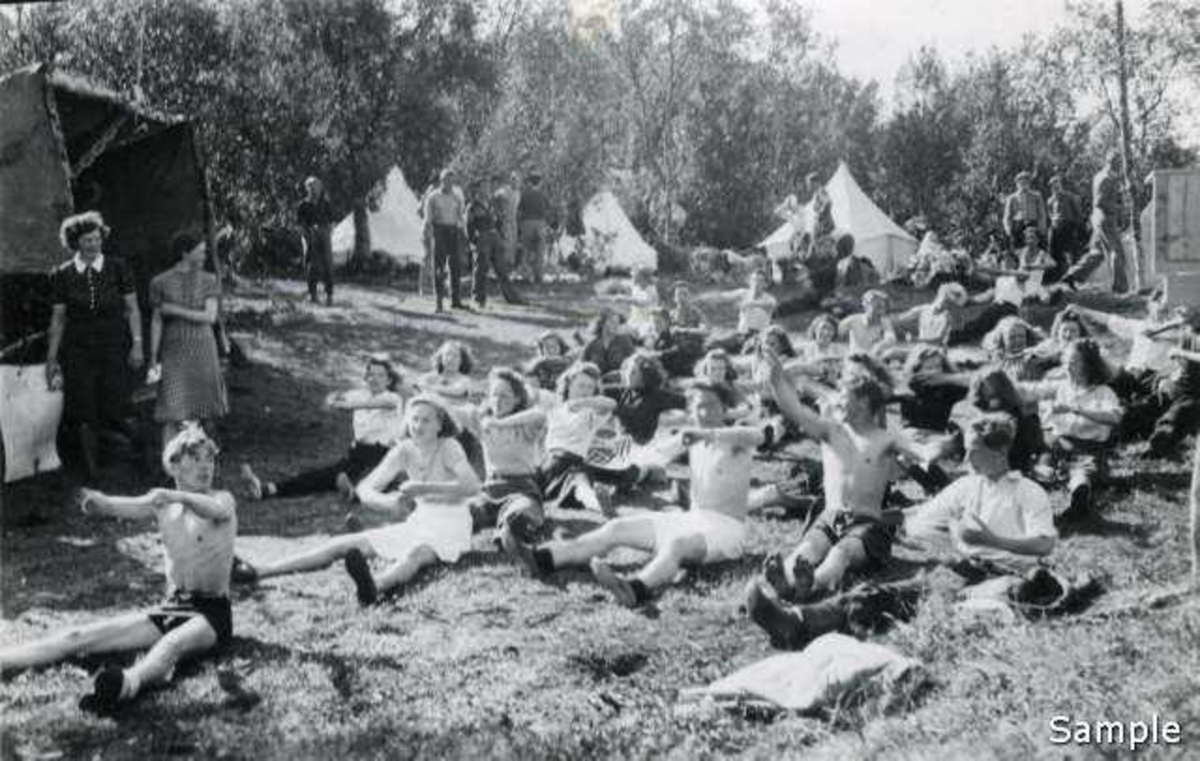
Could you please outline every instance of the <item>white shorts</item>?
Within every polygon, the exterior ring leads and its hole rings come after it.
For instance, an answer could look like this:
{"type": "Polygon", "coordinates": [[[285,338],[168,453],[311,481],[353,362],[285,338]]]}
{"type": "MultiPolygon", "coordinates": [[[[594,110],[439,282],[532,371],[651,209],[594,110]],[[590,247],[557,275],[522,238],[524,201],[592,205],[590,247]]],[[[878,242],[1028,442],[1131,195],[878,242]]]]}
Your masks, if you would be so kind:
{"type": "Polygon", "coordinates": [[[454,563],[470,548],[472,535],[472,517],[467,504],[424,503],[419,505],[407,519],[401,522],[363,532],[362,536],[367,539],[378,556],[395,561],[403,561],[416,547],[429,546],[443,562],[454,563]]]}
{"type": "Polygon", "coordinates": [[[657,548],[662,548],[673,540],[699,535],[705,540],[706,549],[703,564],[740,558],[744,552],[748,531],[744,522],[722,513],[706,510],[686,511],[675,511],[647,514],[655,521],[655,542],[657,548]]]}

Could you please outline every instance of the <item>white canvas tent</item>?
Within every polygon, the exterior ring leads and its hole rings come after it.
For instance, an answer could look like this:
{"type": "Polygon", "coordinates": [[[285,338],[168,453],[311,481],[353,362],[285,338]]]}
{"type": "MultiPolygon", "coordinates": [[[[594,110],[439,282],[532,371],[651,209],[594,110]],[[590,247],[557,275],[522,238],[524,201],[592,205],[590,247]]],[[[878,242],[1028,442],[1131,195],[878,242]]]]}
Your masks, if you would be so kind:
{"type": "MultiPolygon", "coordinates": [[[[644,241],[623,211],[615,195],[609,191],[602,191],[593,196],[581,212],[585,230],[584,243],[586,250],[600,252],[601,259],[594,263],[599,267],[619,267],[631,270],[642,269],[657,270],[657,251],[644,241]]],[[[576,238],[563,237],[563,249],[569,251],[575,246],[576,238]]]]}
{"type": "MultiPolygon", "coordinates": [[[[378,210],[368,212],[368,222],[371,234],[371,246],[373,250],[383,252],[399,263],[419,263],[423,260],[422,219],[418,214],[419,200],[407,183],[401,170],[394,166],[387,176],[384,192],[378,204],[378,210]]],[[[352,214],[341,221],[334,229],[332,236],[332,245],[335,265],[345,265],[354,247],[354,227],[352,214]]]]}
{"type": "MultiPolygon", "coordinates": [[[[918,247],[918,241],[892,220],[872,202],[855,180],[844,162],[840,162],[838,168],[825,186],[831,202],[831,211],[837,233],[851,233],[855,240],[855,253],[870,260],[882,277],[887,278],[896,274],[910,263],[918,247]]],[[[792,222],[786,222],[759,244],[772,259],[786,257],[790,251],[790,243],[795,229],[792,222]]],[[[799,221],[807,230],[812,228],[812,205],[810,201],[800,212],[799,221]]]]}

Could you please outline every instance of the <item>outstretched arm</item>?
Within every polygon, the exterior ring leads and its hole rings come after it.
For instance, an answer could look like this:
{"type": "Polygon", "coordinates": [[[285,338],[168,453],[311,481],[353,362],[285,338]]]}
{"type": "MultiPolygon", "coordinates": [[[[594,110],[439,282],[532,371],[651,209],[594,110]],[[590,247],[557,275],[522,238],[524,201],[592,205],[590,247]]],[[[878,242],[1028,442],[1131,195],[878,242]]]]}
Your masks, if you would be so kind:
{"type": "Polygon", "coordinates": [[[213,522],[223,522],[229,520],[234,516],[235,502],[231,494],[225,491],[216,491],[207,494],[173,489],[152,489],[149,495],[155,508],[161,508],[176,502],[200,517],[213,522]]]}
{"type": "Polygon", "coordinates": [[[96,490],[85,488],[79,490],[79,502],[81,510],[86,514],[93,514],[127,520],[142,520],[154,517],[155,507],[151,493],[134,497],[111,496],[96,490]]]}
{"type": "Polygon", "coordinates": [[[750,448],[760,446],[765,440],[765,436],[761,429],[743,426],[735,427],[713,428],[691,427],[682,430],[683,441],[686,446],[699,441],[707,441],[734,448],[750,448]]]}
{"type": "Polygon", "coordinates": [[[831,430],[829,422],[803,405],[800,401],[795,388],[785,374],[778,358],[772,354],[763,354],[755,368],[755,377],[763,386],[764,394],[775,400],[784,415],[795,423],[806,433],[816,439],[823,441],[827,441],[831,430]]]}
{"type": "Polygon", "coordinates": [[[1056,540],[1054,536],[1037,536],[1021,538],[1005,537],[995,533],[974,514],[966,518],[958,525],[957,530],[962,540],[969,544],[991,547],[1016,554],[1035,556],[1046,556],[1053,550],[1056,540]]]}
{"type": "Polygon", "coordinates": [[[483,423],[484,427],[495,428],[516,427],[545,423],[545,411],[535,408],[530,408],[525,410],[502,417],[491,416],[484,419],[483,423]]]}
{"type": "Polygon", "coordinates": [[[616,402],[609,397],[598,395],[584,398],[568,400],[566,404],[568,409],[575,411],[582,409],[591,409],[600,412],[612,412],[616,407],[616,402]]]}

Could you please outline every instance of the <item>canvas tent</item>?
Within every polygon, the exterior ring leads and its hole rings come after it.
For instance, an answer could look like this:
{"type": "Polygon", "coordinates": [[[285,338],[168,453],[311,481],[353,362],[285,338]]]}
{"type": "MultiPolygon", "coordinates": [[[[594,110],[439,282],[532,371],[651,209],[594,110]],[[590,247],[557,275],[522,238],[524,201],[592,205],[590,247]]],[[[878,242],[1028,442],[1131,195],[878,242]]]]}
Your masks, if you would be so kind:
{"type": "MultiPolygon", "coordinates": [[[[610,191],[601,191],[592,197],[582,211],[582,220],[585,231],[583,241],[586,251],[593,252],[596,258],[593,263],[598,270],[611,267],[631,270],[644,269],[657,270],[657,251],[644,241],[622,209],[615,195],[610,191]]],[[[563,246],[569,251],[576,245],[577,239],[567,236],[563,238],[563,246]]]]}
{"type": "Polygon", "coordinates": [[[33,371],[44,354],[44,342],[33,340],[47,329],[50,317],[49,272],[68,257],[58,241],[60,221],[70,214],[88,210],[99,210],[111,230],[104,251],[125,261],[134,274],[143,316],[143,333],[149,334],[148,284],[152,277],[170,266],[169,241],[182,227],[203,230],[211,242],[211,215],[192,125],[183,119],[166,116],[128,102],[116,93],[42,63],[22,68],[0,78],[0,245],[0,347],[19,343],[38,350],[5,355],[5,362],[24,364],[29,384],[8,383],[0,398],[7,481],[51,465],[53,440],[44,439],[56,429],[62,396],[35,382],[45,374],[33,371]]]}
{"type": "MultiPolygon", "coordinates": [[[[907,266],[917,251],[918,241],[892,220],[870,200],[855,180],[844,162],[840,162],[838,168],[825,186],[831,202],[831,210],[837,233],[850,233],[855,237],[855,254],[868,258],[882,277],[886,278],[894,275],[907,266]]],[[[790,252],[790,245],[795,229],[792,222],[785,222],[758,245],[773,259],[786,257],[790,252]]],[[[812,206],[811,202],[801,209],[799,220],[806,230],[812,228],[812,206]]]]}
{"type": "MultiPolygon", "coordinates": [[[[419,200],[406,181],[400,167],[393,167],[386,178],[383,193],[374,208],[368,211],[368,221],[371,237],[371,248],[375,251],[381,251],[399,263],[419,263],[423,260],[422,220],[418,213],[419,200]]],[[[354,224],[352,214],[341,221],[333,230],[332,237],[334,264],[340,266],[346,263],[354,247],[354,224]]]]}

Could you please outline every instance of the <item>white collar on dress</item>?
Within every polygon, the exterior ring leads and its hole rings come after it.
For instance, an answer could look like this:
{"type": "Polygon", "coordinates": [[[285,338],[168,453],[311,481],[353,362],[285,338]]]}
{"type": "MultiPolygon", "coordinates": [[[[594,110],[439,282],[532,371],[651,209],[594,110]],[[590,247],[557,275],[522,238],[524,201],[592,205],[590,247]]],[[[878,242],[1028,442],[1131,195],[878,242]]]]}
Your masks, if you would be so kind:
{"type": "Polygon", "coordinates": [[[98,254],[90,264],[85,264],[81,256],[77,252],[73,258],[73,263],[76,270],[79,274],[84,274],[85,270],[89,267],[98,273],[102,272],[104,261],[104,254],[98,254]]]}

